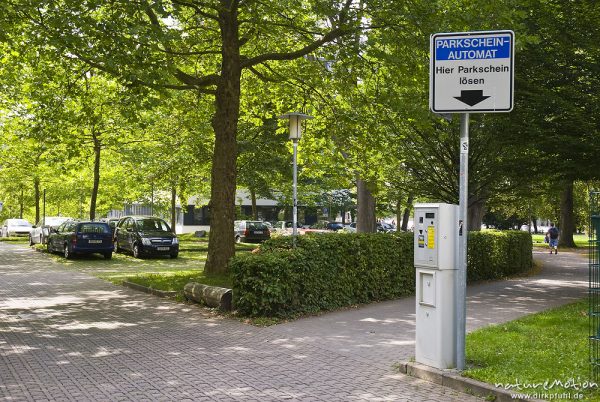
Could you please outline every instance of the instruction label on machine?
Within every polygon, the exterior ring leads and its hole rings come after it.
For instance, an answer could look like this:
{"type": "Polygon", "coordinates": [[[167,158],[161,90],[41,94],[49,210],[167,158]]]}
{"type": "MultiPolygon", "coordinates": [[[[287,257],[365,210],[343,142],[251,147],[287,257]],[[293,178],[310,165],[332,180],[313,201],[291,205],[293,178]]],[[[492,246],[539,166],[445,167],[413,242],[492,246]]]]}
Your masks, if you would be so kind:
{"type": "Polygon", "coordinates": [[[434,249],[435,247],[435,226],[428,226],[427,233],[428,238],[427,245],[429,249],[434,249]]]}

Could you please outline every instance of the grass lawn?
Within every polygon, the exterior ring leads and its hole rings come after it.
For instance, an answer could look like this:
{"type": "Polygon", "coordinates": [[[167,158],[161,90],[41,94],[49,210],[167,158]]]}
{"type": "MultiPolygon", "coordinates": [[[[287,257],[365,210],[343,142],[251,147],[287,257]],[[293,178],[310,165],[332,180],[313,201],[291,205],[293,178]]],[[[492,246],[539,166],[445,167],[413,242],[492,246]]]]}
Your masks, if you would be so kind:
{"type": "Polygon", "coordinates": [[[492,384],[513,385],[510,390],[516,393],[539,393],[554,394],[554,400],[566,400],[559,394],[570,393],[573,400],[575,394],[582,394],[585,400],[600,400],[600,393],[597,387],[577,390],[570,386],[550,385],[556,380],[565,383],[572,379],[578,385],[589,380],[590,370],[588,351],[588,300],[582,301],[529,316],[507,323],[483,328],[467,335],[466,344],[467,369],[463,375],[492,384]],[[550,390],[544,390],[541,385],[536,389],[524,389],[526,385],[544,384],[547,380],[550,390]],[[517,389],[515,384],[521,384],[521,390],[517,389]]]}
{"type": "MultiPolygon", "coordinates": [[[[577,247],[583,248],[588,246],[588,234],[577,234],[572,236],[577,247]]],[[[532,234],[533,245],[536,246],[549,247],[544,241],[545,234],[532,234]]]]}
{"type": "Polygon", "coordinates": [[[0,242],[23,243],[28,243],[29,240],[28,237],[24,236],[19,236],[17,237],[0,237],[0,242]]]}

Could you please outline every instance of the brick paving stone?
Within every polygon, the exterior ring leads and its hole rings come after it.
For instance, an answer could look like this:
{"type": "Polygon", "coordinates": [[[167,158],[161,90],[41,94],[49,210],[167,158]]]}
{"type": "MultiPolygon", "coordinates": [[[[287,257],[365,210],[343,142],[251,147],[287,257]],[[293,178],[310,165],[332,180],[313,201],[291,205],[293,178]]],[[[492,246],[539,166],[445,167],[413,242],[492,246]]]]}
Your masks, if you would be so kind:
{"type": "MultiPolygon", "coordinates": [[[[207,400],[234,401],[474,401],[479,399],[431,383],[397,374],[392,364],[414,356],[414,297],[320,315],[266,328],[257,328],[232,320],[211,316],[200,307],[179,304],[111,284],[54,262],[45,255],[23,247],[0,243],[0,399],[15,401],[35,400],[76,401],[98,400],[125,401],[207,400]]],[[[584,297],[587,289],[587,268],[585,260],[570,253],[555,256],[535,253],[544,266],[542,273],[534,277],[489,283],[468,287],[468,330],[504,321],[584,297]]]]}

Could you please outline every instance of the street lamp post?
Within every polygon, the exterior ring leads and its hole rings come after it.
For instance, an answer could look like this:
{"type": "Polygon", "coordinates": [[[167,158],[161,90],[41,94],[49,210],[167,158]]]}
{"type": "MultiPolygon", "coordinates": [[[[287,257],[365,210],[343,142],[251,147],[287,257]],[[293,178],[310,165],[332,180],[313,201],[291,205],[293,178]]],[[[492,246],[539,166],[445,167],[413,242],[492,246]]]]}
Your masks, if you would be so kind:
{"type": "Polygon", "coordinates": [[[297,231],[297,223],[298,219],[297,214],[297,146],[302,134],[302,129],[301,124],[302,120],[311,119],[314,117],[302,113],[292,112],[279,116],[280,119],[289,119],[289,139],[292,140],[293,150],[293,228],[293,232],[292,232],[294,247],[296,243],[297,231]]]}

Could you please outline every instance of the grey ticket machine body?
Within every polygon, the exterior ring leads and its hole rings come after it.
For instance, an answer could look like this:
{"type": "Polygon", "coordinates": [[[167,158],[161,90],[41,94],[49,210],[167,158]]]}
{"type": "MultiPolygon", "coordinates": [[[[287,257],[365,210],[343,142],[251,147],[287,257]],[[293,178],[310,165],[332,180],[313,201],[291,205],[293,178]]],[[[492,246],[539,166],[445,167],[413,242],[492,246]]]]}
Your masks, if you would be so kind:
{"type": "Polygon", "coordinates": [[[449,204],[416,204],[414,211],[414,262],[416,273],[416,362],[441,369],[452,368],[456,366],[456,329],[455,302],[456,250],[458,231],[458,206],[449,204]]]}

